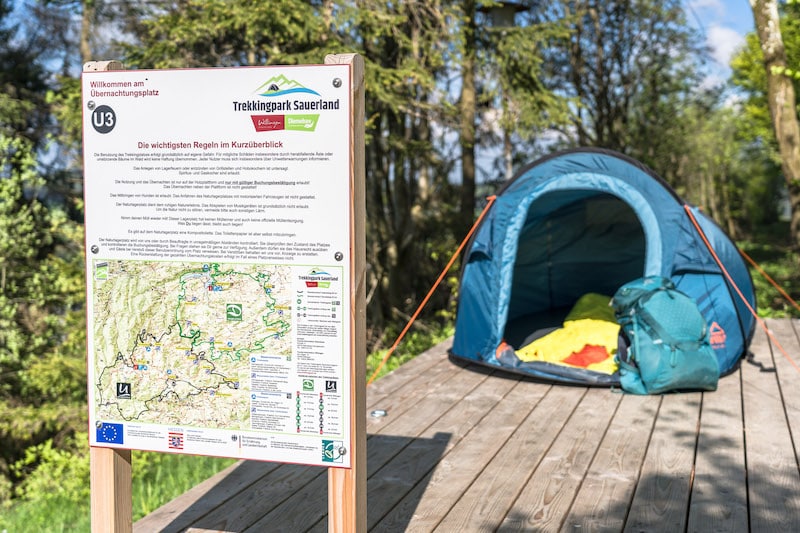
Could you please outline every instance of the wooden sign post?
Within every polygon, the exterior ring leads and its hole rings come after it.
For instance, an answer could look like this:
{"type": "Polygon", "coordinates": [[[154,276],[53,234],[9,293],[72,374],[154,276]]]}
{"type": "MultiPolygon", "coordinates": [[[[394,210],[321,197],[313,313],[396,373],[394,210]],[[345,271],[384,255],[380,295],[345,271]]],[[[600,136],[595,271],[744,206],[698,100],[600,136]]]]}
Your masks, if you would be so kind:
{"type": "Polygon", "coordinates": [[[366,531],[366,289],[364,113],[364,63],[358,54],[327,55],[324,65],[164,71],[125,71],[118,61],[86,63],[83,80],[86,247],[92,532],[132,532],[131,449],[318,465],[329,468],[328,530],[339,533],[366,531]]]}
{"type": "Polygon", "coordinates": [[[90,452],[91,528],[93,533],[126,533],[132,531],[132,498],[131,451],[96,447],[91,447],[90,452]]]}
{"type": "Polygon", "coordinates": [[[326,56],[325,64],[347,63],[351,65],[352,99],[353,103],[351,137],[352,160],[351,181],[351,231],[353,247],[353,270],[351,274],[352,314],[350,321],[352,336],[356,341],[351,344],[351,366],[352,370],[351,389],[351,451],[353,458],[350,469],[329,469],[329,509],[328,513],[329,531],[338,533],[353,532],[366,532],[366,348],[366,305],[365,184],[364,123],[365,119],[364,70],[363,58],[355,54],[326,56]]]}

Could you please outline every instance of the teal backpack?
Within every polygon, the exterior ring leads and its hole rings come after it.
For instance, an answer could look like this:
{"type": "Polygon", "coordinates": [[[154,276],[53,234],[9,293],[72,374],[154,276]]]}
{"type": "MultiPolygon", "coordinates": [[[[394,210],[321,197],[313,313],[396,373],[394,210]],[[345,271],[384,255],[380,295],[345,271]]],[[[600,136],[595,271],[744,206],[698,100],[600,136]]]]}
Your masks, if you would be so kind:
{"type": "Polygon", "coordinates": [[[622,331],[630,342],[627,352],[621,347],[616,356],[619,365],[620,385],[624,391],[636,394],[657,394],[678,390],[716,390],[719,377],[719,363],[710,345],[707,324],[694,301],[688,296],[677,290],[671,280],[658,276],[650,276],[632,281],[619,288],[613,297],[611,303],[622,331]]]}

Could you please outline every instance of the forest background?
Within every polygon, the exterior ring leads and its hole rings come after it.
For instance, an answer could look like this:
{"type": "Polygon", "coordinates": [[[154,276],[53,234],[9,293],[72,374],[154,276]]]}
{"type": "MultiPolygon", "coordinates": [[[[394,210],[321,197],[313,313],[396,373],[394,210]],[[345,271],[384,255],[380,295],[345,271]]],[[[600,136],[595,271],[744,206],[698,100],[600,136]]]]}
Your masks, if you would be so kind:
{"type": "MultiPolygon", "coordinates": [[[[521,165],[554,150],[581,145],[614,149],[643,162],[668,181],[686,200],[703,208],[750,254],[765,261],[771,274],[796,299],[800,293],[797,252],[800,238],[800,167],[791,167],[778,123],[797,124],[798,106],[793,96],[787,118],[769,107],[777,88],[795,94],[800,85],[800,6],[796,0],[778,3],[785,55],[761,53],[765,35],[749,34],[733,56],[726,80],[709,76],[711,52],[693,4],[674,0],[555,0],[518,3],[510,18],[499,17],[492,0],[271,0],[37,0],[22,4],[0,1],[0,273],[0,531],[84,531],[88,498],[88,469],[82,203],[80,69],[89,60],[120,59],[128,69],[320,63],[327,53],[358,52],[366,62],[366,160],[368,279],[368,348],[371,365],[395,338],[468,231],[485,201],[521,165]]],[[[458,290],[455,265],[392,360],[394,365],[450,333],[458,290]]],[[[179,477],[185,485],[206,468],[165,466],[165,461],[193,459],[139,454],[134,461],[134,478],[150,478],[160,487],[179,477]]],[[[791,310],[755,277],[761,314],[788,316],[791,310]]],[[[147,513],[169,496],[135,493],[137,513],[147,513]]],[[[791,149],[800,158],[797,136],[791,149]]],[[[225,463],[207,462],[211,470],[225,463]]]]}

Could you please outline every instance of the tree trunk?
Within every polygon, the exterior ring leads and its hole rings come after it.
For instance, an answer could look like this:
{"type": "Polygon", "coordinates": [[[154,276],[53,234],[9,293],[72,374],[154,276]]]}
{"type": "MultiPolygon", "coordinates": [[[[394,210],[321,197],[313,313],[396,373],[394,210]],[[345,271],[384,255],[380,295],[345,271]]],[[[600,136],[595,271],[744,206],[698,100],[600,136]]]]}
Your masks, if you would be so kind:
{"type": "Polygon", "coordinates": [[[96,8],[96,0],[86,0],[83,2],[82,11],[80,37],[80,51],[82,63],[84,64],[97,58],[93,58],[93,51],[91,45],[91,33],[93,30],[93,23],[95,18],[96,8]]]}
{"type": "Polygon", "coordinates": [[[790,231],[792,242],[795,247],[800,247],[800,126],[797,119],[795,93],[791,80],[782,73],[786,67],[786,56],[780,28],[777,0],[750,0],[766,68],[768,95],[768,103],[781,158],[781,164],[789,195],[792,210],[790,231]]]}
{"type": "Polygon", "coordinates": [[[739,239],[739,231],[731,211],[731,198],[730,189],[728,181],[729,170],[727,164],[722,172],[720,179],[720,187],[722,199],[722,209],[721,216],[727,228],[727,234],[733,239],[739,239]]]}
{"type": "MultiPolygon", "coordinates": [[[[476,184],[475,153],[475,126],[476,106],[475,67],[476,29],[475,18],[476,2],[472,0],[465,0],[464,5],[465,14],[464,41],[464,53],[462,67],[462,82],[460,104],[461,122],[460,143],[462,155],[462,189],[459,225],[465,233],[473,222],[475,207],[476,184]]],[[[460,233],[457,227],[456,234],[460,233]]]]}

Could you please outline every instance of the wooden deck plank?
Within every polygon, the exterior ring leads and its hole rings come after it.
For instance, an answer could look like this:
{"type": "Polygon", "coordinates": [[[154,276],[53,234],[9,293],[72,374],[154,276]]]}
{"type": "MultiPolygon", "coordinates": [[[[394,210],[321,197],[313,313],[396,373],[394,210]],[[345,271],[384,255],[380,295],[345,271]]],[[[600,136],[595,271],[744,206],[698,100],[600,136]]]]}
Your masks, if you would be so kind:
{"type": "Polygon", "coordinates": [[[367,403],[368,407],[383,398],[393,396],[399,389],[416,380],[429,375],[434,367],[440,367],[439,371],[452,369],[455,365],[449,362],[447,353],[453,342],[449,340],[434,346],[415,357],[413,365],[404,364],[373,382],[367,387],[368,397],[367,403]]]}
{"type": "Polygon", "coordinates": [[[716,392],[703,394],[703,399],[694,478],[691,496],[687,530],[691,532],[720,531],[735,533],[748,531],[747,488],[744,440],[744,425],[741,401],[741,370],[720,379],[716,392]]]}
{"type": "Polygon", "coordinates": [[[663,394],[656,422],[626,523],[624,531],[637,532],[649,532],[662,531],[666,532],[683,531],[686,524],[700,412],[701,393],[663,394]]]}
{"type": "Polygon", "coordinates": [[[194,522],[206,515],[213,508],[222,505],[235,495],[245,490],[258,480],[280,466],[279,464],[253,461],[239,461],[199,484],[180,496],[136,522],[133,529],[134,533],[150,533],[155,531],[167,533],[184,531],[194,522]]]}
{"type": "Polygon", "coordinates": [[[632,499],[661,400],[659,396],[624,395],[615,415],[592,463],[564,523],[563,531],[617,532],[622,530],[630,503],[632,499]]]}
{"type": "MultiPolygon", "coordinates": [[[[800,373],[759,331],[750,349],[755,354],[732,375],[721,378],[717,392],[638,397],[600,389],[545,384],[480,367],[455,364],[445,358],[449,342],[440,344],[368,387],[367,403],[370,409],[386,409],[387,417],[368,417],[368,502],[370,531],[403,531],[474,532],[518,530],[537,531],[800,531],[800,471],[796,444],[800,435],[800,373]]],[[[327,529],[327,471],[323,468],[244,461],[230,467],[135,524],[135,532],[165,531],[216,532],[305,531],[324,533],[327,529]]],[[[769,325],[791,357],[800,354],[799,321],[769,320],[769,325]]]]}
{"type": "MultiPolygon", "coordinates": [[[[491,374],[491,370],[477,367],[474,371],[457,371],[449,380],[438,383],[436,387],[425,387],[423,391],[424,395],[409,400],[411,407],[401,410],[389,410],[386,417],[369,420],[368,433],[373,434],[389,435],[411,439],[419,436],[440,418],[442,414],[455,406],[474,389],[480,385],[491,374]]],[[[401,448],[376,447],[368,448],[368,461],[377,469],[387,463],[401,448]]]]}
{"type": "MultiPolygon", "coordinates": [[[[368,507],[367,519],[368,527],[372,527],[420,483],[429,481],[429,474],[463,438],[475,430],[493,409],[519,382],[519,378],[486,380],[455,406],[446,412],[420,436],[442,443],[437,447],[431,447],[429,439],[417,440],[368,480],[368,490],[373,496],[368,507]]],[[[405,508],[415,509],[419,501],[417,494],[412,494],[405,508]]],[[[407,523],[409,515],[405,514],[401,519],[407,523]]],[[[399,530],[396,526],[392,530],[399,530]]]]}
{"type": "Polygon", "coordinates": [[[473,429],[468,437],[461,440],[438,463],[433,470],[406,495],[374,528],[378,531],[432,531],[455,504],[524,420],[548,390],[550,386],[517,381],[512,388],[473,429]]]}
{"type": "MultiPolygon", "coordinates": [[[[437,526],[435,530],[444,533],[494,530],[504,519],[533,472],[537,468],[559,434],[564,424],[574,412],[587,390],[583,388],[551,386],[547,385],[547,392],[508,440],[437,526]]],[[[528,387],[540,386],[532,383],[523,383],[528,387]]]]}
{"type": "MultiPolygon", "coordinates": [[[[263,516],[293,497],[317,478],[327,479],[325,468],[284,464],[262,477],[245,490],[240,492],[220,506],[215,507],[211,512],[192,523],[192,527],[200,530],[223,531],[244,531],[263,516]]],[[[323,496],[323,504],[326,508],[326,500],[323,496]]]]}
{"type": "Polygon", "coordinates": [[[326,475],[321,475],[314,478],[292,497],[284,500],[281,504],[259,518],[246,528],[235,530],[247,533],[259,533],[269,531],[277,531],[298,532],[307,530],[326,516],[328,508],[327,493],[328,480],[326,475]]]}
{"type": "MultiPolygon", "coordinates": [[[[436,388],[427,390],[426,395],[417,401],[413,410],[407,410],[385,417],[389,422],[376,428],[368,425],[368,430],[373,434],[369,436],[367,446],[367,465],[368,487],[375,472],[407,448],[415,446],[430,450],[441,446],[441,441],[450,436],[435,435],[428,439],[423,433],[442,416],[442,412],[463,402],[464,398],[485,381],[490,373],[483,369],[473,372],[457,372],[449,379],[436,388]]],[[[319,494],[327,494],[327,484],[323,478],[308,481],[294,497],[284,499],[281,503],[246,525],[250,531],[269,531],[277,522],[288,531],[304,531],[325,517],[327,511],[326,498],[320,498],[319,494]]],[[[368,510],[374,507],[373,497],[369,497],[368,510]]]]}
{"type": "Polygon", "coordinates": [[[767,336],[762,330],[757,329],[751,347],[753,357],[742,364],[744,412],[750,519],[750,530],[775,532],[786,531],[800,532],[800,476],[784,409],[778,387],[775,365],[767,336]]]}
{"type": "Polygon", "coordinates": [[[560,528],[602,440],[623,395],[611,393],[608,389],[594,389],[588,390],[557,438],[522,491],[501,525],[502,531],[555,531],[560,528]]]}
{"type": "Polygon", "coordinates": [[[379,418],[368,416],[367,432],[374,432],[383,426],[402,415],[404,412],[414,408],[419,401],[440,385],[444,384],[459,374],[462,369],[446,360],[441,360],[435,365],[425,368],[420,376],[407,378],[404,384],[387,394],[373,394],[372,387],[368,387],[367,410],[368,415],[374,410],[382,410],[386,412],[388,417],[379,418]]]}
{"type": "Polygon", "coordinates": [[[800,329],[800,320],[768,320],[768,326],[777,338],[780,347],[774,346],[773,357],[781,393],[781,397],[784,407],[792,440],[795,445],[796,458],[800,463],[800,395],[796,391],[800,390],[800,341],[798,337],[798,329],[800,329]]]}
{"type": "MultiPolygon", "coordinates": [[[[373,445],[368,447],[368,476],[373,475],[406,446],[416,438],[421,438],[424,431],[434,424],[447,411],[456,406],[477,387],[487,380],[493,371],[482,367],[475,367],[475,371],[467,371],[455,365],[449,365],[452,372],[446,373],[447,379],[437,379],[433,383],[421,378],[412,380],[411,385],[422,383],[423,387],[416,387],[416,394],[401,395],[402,401],[408,404],[396,409],[388,409],[385,417],[369,419],[368,428],[373,445]]],[[[381,403],[381,407],[389,405],[381,403]]]]}

